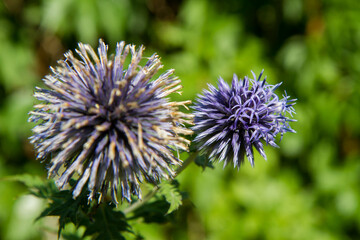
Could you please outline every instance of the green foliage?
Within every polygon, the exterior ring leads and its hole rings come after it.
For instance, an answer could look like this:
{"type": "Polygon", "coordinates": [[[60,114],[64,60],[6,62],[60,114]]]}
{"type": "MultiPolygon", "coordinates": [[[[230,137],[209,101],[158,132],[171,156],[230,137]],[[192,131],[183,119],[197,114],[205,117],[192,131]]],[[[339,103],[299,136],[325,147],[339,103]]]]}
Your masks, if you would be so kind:
{"type": "Polygon", "coordinates": [[[126,219],[123,213],[116,210],[114,205],[102,204],[97,208],[95,213],[92,217],[90,224],[86,224],[86,230],[83,236],[95,236],[91,239],[100,240],[104,239],[115,240],[126,239],[122,236],[122,232],[130,232],[130,227],[126,221],[126,219]]]}
{"type": "MultiPolygon", "coordinates": [[[[207,168],[214,168],[213,164],[206,156],[201,154],[202,153],[198,153],[197,146],[196,144],[191,144],[189,150],[190,154],[194,154],[197,153],[194,160],[194,163],[200,167],[204,170],[207,168]]],[[[195,137],[195,135],[193,135],[190,140],[193,141],[195,137]]]]}
{"type": "Polygon", "coordinates": [[[86,196],[83,195],[76,199],[73,199],[71,191],[67,190],[55,192],[47,198],[50,202],[47,208],[43,211],[39,217],[39,219],[43,217],[50,216],[59,216],[59,228],[58,235],[60,238],[61,232],[67,223],[72,223],[76,226],[79,226],[88,223],[89,206],[87,202],[86,196]]]}
{"type": "Polygon", "coordinates": [[[55,184],[53,180],[48,180],[44,181],[42,178],[28,174],[25,174],[21,175],[15,175],[4,178],[4,180],[9,181],[14,181],[19,182],[25,185],[30,193],[31,194],[39,198],[46,199],[58,193],[59,191],[55,184]]]}
{"type": "Polygon", "coordinates": [[[172,219],[173,215],[167,215],[168,210],[170,206],[170,204],[164,199],[166,198],[161,198],[154,201],[149,202],[145,203],[140,207],[133,211],[133,216],[129,218],[130,220],[141,219],[146,223],[164,223],[168,222],[172,219]]]}
{"type": "MultiPolygon", "coordinates": [[[[99,240],[104,239],[114,240],[121,239],[126,239],[122,236],[122,232],[131,232],[129,226],[123,213],[116,210],[116,207],[112,204],[106,204],[106,203],[98,205],[93,203],[89,205],[86,191],[83,191],[78,198],[74,199],[70,190],[65,190],[59,191],[52,180],[45,181],[40,178],[26,174],[24,175],[17,175],[6,178],[5,180],[21,182],[27,186],[31,194],[43,199],[47,200],[49,204],[36,220],[49,216],[54,216],[59,217],[59,223],[58,238],[60,238],[62,231],[67,224],[73,224],[76,228],[85,227],[86,229],[82,237],[91,236],[91,239],[99,240]]],[[[76,239],[76,235],[67,234],[65,239],[76,239]]],[[[75,184],[74,180],[71,184],[75,184]]]]}
{"type": "Polygon", "coordinates": [[[181,206],[182,202],[182,197],[178,189],[179,184],[175,181],[170,182],[164,181],[159,185],[160,189],[159,193],[165,197],[165,199],[170,205],[166,214],[169,214],[176,210],[181,206]]]}
{"type": "Polygon", "coordinates": [[[195,159],[195,161],[194,161],[196,165],[200,166],[204,171],[207,168],[214,168],[214,166],[212,162],[210,162],[210,160],[204,155],[198,155],[195,159]]]}
{"type": "MultiPolygon", "coordinates": [[[[80,231],[83,217],[92,214],[91,222],[102,219],[100,214],[84,200],[74,201],[67,192],[59,192],[52,181],[46,181],[32,176],[39,175],[44,176],[46,163],[36,162],[29,140],[31,124],[26,124],[27,114],[33,104],[33,85],[41,85],[41,79],[67,49],[74,49],[78,41],[90,43],[95,47],[99,37],[104,38],[113,50],[117,41],[123,40],[146,45],[148,55],[155,51],[161,56],[165,69],[174,68],[183,83],[183,95],[173,97],[180,100],[193,99],[208,83],[215,83],[219,75],[230,83],[233,72],[242,76],[264,69],[270,83],[283,82],[278,93],[286,89],[290,96],[299,99],[296,106],[298,122],[292,125],[298,134],[286,134],[278,149],[265,148],[268,158],[267,162],[255,155],[255,169],[246,164],[239,171],[229,166],[223,170],[221,164],[213,164],[214,169],[208,169],[208,160],[200,157],[177,177],[183,191],[188,192],[191,202],[182,198],[183,204],[178,210],[168,214],[179,202],[179,191],[170,186],[167,198],[160,194],[130,214],[127,222],[147,239],[212,239],[358,239],[360,234],[360,149],[360,80],[360,6],[357,0],[315,0],[311,1],[291,0],[276,1],[200,0],[159,1],[99,0],[84,1],[60,0],[40,1],[6,0],[0,3],[0,179],[13,178],[26,184],[33,194],[43,199],[53,198],[43,214],[63,214],[63,239],[82,239],[85,231],[80,231]],[[54,201],[66,209],[55,209],[54,201]],[[74,220],[77,225],[65,232],[74,220]],[[8,177],[26,172],[30,175],[8,177]],[[80,212],[73,211],[77,203],[80,212]],[[79,232],[71,235],[72,230],[79,232]]],[[[0,181],[0,239],[7,239],[23,212],[18,196],[25,188],[8,181],[0,181]]],[[[116,208],[107,205],[103,211],[117,219],[124,220],[116,208]]],[[[139,236],[123,230],[120,234],[131,239],[139,236]]],[[[23,240],[46,239],[45,235],[29,236],[23,240]]],[[[90,238],[110,233],[94,233],[90,238]]]]}

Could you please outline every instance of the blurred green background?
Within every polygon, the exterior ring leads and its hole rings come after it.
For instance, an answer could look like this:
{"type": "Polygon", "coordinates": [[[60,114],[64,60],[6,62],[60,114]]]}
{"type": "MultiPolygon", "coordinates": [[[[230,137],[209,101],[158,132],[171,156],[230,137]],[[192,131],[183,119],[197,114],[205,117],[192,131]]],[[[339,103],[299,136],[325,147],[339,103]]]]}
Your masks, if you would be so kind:
{"type": "MultiPolygon", "coordinates": [[[[360,239],[360,0],[259,0],[255,1],[237,0],[143,0],[2,0],[0,4],[0,178],[16,174],[28,173],[46,178],[44,165],[35,160],[35,155],[27,139],[31,134],[31,124],[27,123],[28,114],[34,102],[32,95],[35,85],[42,85],[41,79],[68,49],[74,49],[79,41],[86,42],[97,48],[98,38],[102,37],[113,51],[117,41],[124,40],[128,43],[143,44],[147,47],[145,55],[149,56],[155,51],[161,56],[166,69],[174,68],[184,84],[183,95],[175,98],[184,100],[194,98],[208,82],[215,83],[220,75],[230,83],[233,72],[242,77],[251,74],[250,69],[258,74],[263,68],[271,84],[284,82],[276,94],[281,95],[284,90],[293,98],[297,98],[296,110],[298,122],[291,124],[298,134],[287,133],[280,145],[280,150],[266,147],[267,163],[257,153],[253,169],[247,161],[239,171],[230,167],[223,170],[221,164],[205,171],[193,164],[178,177],[182,189],[190,194],[173,222],[165,224],[134,223],[134,230],[139,232],[147,239],[188,239],[193,240],[212,239],[360,239]]],[[[49,218],[34,224],[33,220],[43,209],[44,203],[30,196],[23,196],[26,190],[22,185],[2,180],[0,184],[0,239],[18,240],[39,239],[56,239],[56,219],[49,218]]]]}

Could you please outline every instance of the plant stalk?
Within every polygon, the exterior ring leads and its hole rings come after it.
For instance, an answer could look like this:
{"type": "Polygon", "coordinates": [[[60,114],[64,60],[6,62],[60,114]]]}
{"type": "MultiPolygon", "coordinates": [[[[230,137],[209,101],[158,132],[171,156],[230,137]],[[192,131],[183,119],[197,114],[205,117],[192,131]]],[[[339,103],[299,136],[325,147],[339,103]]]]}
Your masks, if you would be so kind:
{"type": "MultiPolygon", "coordinates": [[[[153,197],[154,197],[157,192],[158,192],[160,188],[159,186],[155,186],[142,200],[138,200],[138,201],[132,204],[127,208],[123,210],[123,212],[125,215],[139,208],[147,202],[153,197]]],[[[174,177],[175,178],[188,166],[194,161],[198,154],[198,152],[194,152],[190,154],[190,155],[176,171],[174,177]]]]}

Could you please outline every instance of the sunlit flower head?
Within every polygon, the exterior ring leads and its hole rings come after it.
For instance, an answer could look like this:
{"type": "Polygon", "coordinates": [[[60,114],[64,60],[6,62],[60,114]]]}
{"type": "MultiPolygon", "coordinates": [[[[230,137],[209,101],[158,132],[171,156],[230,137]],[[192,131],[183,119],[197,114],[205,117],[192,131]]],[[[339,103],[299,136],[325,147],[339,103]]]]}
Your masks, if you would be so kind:
{"type": "Polygon", "coordinates": [[[88,45],[79,43],[76,58],[70,50],[65,55],[65,60],[59,61],[57,67],[51,69],[53,73],[42,79],[48,88],[36,88],[34,96],[42,103],[34,106],[35,110],[30,113],[29,121],[39,123],[33,129],[31,140],[37,151],[37,158],[49,162],[48,176],[53,177],[61,172],[56,182],[59,188],[64,188],[72,177],[78,180],[73,190],[73,196],[78,197],[85,185],[90,192],[89,197],[91,201],[96,195],[100,199],[110,188],[113,201],[117,202],[117,192],[120,187],[121,198],[131,201],[131,193],[141,198],[139,183],[144,179],[148,182],[157,183],[163,178],[170,178],[174,175],[173,166],[182,165],[176,154],[176,150],[187,150],[189,141],[180,135],[192,134],[191,130],[185,128],[184,124],[192,124],[192,116],[179,111],[180,106],[185,106],[191,101],[172,102],[166,97],[170,94],[179,91],[182,87],[178,78],[173,75],[174,70],[168,70],[156,78],[154,76],[162,66],[159,57],[155,54],[148,58],[143,57],[143,46],[137,49],[132,45],[127,45],[123,42],[118,43],[114,55],[108,55],[108,46],[100,39],[97,53],[88,45]],[[139,63],[144,60],[144,65],[139,63]]]}
{"type": "Polygon", "coordinates": [[[276,147],[275,138],[277,134],[283,135],[286,132],[296,132],[289,127],[289,122],[296,121],[284,115],[287,113],[291,116],[295,111],[293,107],[296,101],[285,94],[281,100],[274,92],[281,84],[272,85],[266,84],[266,79],[260,80],[263,72],[257,77],[253,72],[253,79],[246,77],[240,79],[234,74],[231,87],[220,77],[217,88],[210,84],[208,86],[210,90],[204,90],[202,95],[199,95],[194,107],[195,111],[195,126],[192,128],[197,135],[194,140],[197,144],[198,148],[212,160],[216,160],[223,161],[225,167],[231,161],[235,167],[240,167],[244,160],[245,154],[253,167],[254,165],[254,158],[253,147],[266,159],[262,141],[263,142],[270,145],[276,147]]]}

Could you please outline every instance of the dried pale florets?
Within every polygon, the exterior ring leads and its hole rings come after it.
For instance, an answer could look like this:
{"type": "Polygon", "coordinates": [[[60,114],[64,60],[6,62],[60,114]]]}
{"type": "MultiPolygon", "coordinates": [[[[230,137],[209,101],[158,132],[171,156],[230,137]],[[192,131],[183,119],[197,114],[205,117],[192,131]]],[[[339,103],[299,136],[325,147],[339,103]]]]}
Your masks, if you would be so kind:
{"type": "Polygon", "coordinates": [[[167,97],[170,93],[178,92],[182,87],[178,78],[173,75],[174,70],[168,70],[155,80],[151,80],[162,66],[159,57],[155,54],[149,58],[144,66],[139,65],[143,54],[144,46],[136,50],[135,45],[127,45],[123,42],[117,43],[115,55],[108,57],[108,46],[100,39],[97,53],[88,45],[80,43],[76,51],[80,58],[76,58],[71,51],[65,53],[65,61],[59,61],[57,68],[51,68],[53,74],[46,76],[43,80],[49,89],[36,88],[34,96],[43,103],[34,106],[35,110],[30,113],[29,121],[40,123],[33,128],[34,135],[30,138],[38,153],[37,158],[42,160],[50,159],[48,172],[50,177],[54,177],[60,169],[64,169],[61,175],[55,183],[62,189],[76,172],[78,174],[77,183],[73,191],[73,196],[77,197],[86,184],[90,192],[89,201],[93,199],[95,194],[99,193],[99,201],[110,187],[113,201],[117,203],[117,193],[119,186],[121,190],[121,197],[131,201],[131,193],[141,198],[139,183],[144,179],[149,182],[156,183],[162,178],[174,177],[172,166],[181,165],[181,161],[174,154],[174,150],[187,150],[189,141],[180,135],[193,133],[183,125],[192,123],[192,115],[179,111],[179,106],[185,106],[191,101],[171,102],[167,97]],[[125,66],[125,62],[130,52],[131,57],[129,65],[125,66]]]}
{"type": "Polygon", "coordinates": [[[206,154],[212,160],[224,161],[224,168],[231,160],[235,166],[240,167],[244,160],[245,153],[252,166],[254,166],[254,161],[253,146],[266,160],[266,157],[261,140],[270,145],[276,147],[275,138],[277,134],[281,134],[281,138],[285,132],[296,132],[289,126],[289,122],[296,121],[285,116],[286,112],[291,115],[296,112],[293,107],[296,101],[285,94],[281,100],[274,92],[281,84],[272,85],[266,84],[266,78],[260,82],[263,71],[257,79],[253,72],[254,80],[246,77],[242,80],[234,74],[231,88],[220,76],[217,88],[209,84],[209,90],[204,90],[203,95],[199,95],[194,107],[195,121],[194,131],[197,135],[194,140],[197,144],[200,150],[206,154]]]}

